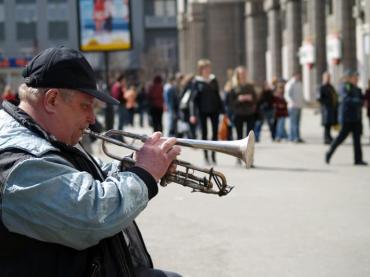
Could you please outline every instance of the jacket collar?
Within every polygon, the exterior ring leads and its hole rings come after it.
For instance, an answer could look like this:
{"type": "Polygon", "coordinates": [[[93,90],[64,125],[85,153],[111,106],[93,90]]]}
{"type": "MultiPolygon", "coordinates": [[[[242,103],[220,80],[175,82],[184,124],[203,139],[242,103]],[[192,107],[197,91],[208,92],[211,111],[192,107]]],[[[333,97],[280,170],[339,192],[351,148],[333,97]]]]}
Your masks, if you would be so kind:
{"type": "Polygon", "coordinates": [[[38,136],[47,140],[51,142],[57,141],[55,137],[46,131],[39,125],[23,110],[7,101],[4,101],[2,104],[4,111],[6,112],[12,117],[19,123],[26,128],[34,133],[38,136]]]}
{"type": "Polygon", "coordinates": [[[208,80],[203,77],[204,76],[198,76],[200,75],[195,76],[195,79],[196,81],[207,82],[207,83],[212,81],[217,78],[216,77],[214,74],[210,74],[209,78],[208,80]]]}

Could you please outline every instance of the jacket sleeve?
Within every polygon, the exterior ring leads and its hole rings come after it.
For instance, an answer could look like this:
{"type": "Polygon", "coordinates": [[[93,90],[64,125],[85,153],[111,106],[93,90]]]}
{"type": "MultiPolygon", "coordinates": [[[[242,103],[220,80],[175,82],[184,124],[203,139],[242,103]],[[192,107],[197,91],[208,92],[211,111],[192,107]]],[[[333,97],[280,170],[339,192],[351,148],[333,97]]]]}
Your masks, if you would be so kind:
{"type": "Polygon", "coordinates": [[[289,81],[285,86],[285,90],[284,97],[285,99],[288,104],[289,105],[292,101],[292,83],[289,81]]]}
{"type": "Polygon", "coordinates": [[[215,79],[215,85],[218,98],[219,113],[225,113],[225,108],[223,104],[222,98],[220,92],[219,85],[217,79],[215,79]]]}
{"type": "Polygon", "coordinates": [[[189,110],[190,116],[196,116],[198,112],[197,102],[198,102],[199,95],[198,95],[199,93],[197,89],[196,82],[192,83],[190,89],[191,89],[191,93],[189,105],[189,110]]]}
{"type": "Polygon", "coordinates": [[[146,206],[148,202],[148,188],[142,179],[134,172],[116,172],[102,182],[94,179],[89,173],[75,170],[69,163],[57,156],[49,156],[42,158],[30,158],[15,165],[5,180],[2,199],[1,214],[4,225],[12,232],[18,233],[39,240],[63,245],[81,250],[96,244],[102,239],[113,235],[117,233],[134,220],[146,206]]]}

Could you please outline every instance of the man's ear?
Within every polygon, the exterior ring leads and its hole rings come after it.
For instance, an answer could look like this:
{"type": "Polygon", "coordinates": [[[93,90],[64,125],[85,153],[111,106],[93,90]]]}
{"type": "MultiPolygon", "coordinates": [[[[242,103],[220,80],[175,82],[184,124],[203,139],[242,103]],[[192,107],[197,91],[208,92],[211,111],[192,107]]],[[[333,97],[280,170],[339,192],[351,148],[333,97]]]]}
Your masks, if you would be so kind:
{"type": "Polygon", "coordinates": [[[55,113],[57,104],[58,103],[59,97],[58,98],[60,91],[57,89],[50,89],[45,92],[45,95],[43,99],[43,104],[45,108],[45,110],[49,113],[55,113]]]}

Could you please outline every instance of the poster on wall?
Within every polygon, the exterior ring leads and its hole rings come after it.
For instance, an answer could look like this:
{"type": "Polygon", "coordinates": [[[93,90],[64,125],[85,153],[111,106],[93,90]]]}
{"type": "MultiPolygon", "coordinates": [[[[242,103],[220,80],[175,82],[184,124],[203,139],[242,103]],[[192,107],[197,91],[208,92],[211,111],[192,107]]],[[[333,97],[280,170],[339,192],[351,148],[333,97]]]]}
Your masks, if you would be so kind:
{"type": "Polygon", "coordinates": [[[132,38],[130,14],[130,0],[77,0],[78,7],[79,37],[79,46],[81,51],[111,51],[130,50],[132,47],[132,38]]]}

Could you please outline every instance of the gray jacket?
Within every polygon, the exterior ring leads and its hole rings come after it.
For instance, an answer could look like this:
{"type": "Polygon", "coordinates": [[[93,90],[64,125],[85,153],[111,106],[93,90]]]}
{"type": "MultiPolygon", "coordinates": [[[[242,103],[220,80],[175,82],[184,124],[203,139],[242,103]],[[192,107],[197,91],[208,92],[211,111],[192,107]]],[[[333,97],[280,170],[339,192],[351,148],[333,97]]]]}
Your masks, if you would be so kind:
{"type": "MultiPolygon", "coordinates": [[[[96,179],[90,173],[76,169],[74,165],[60,154],[60,150],[51,143],[55,138],[44,132],[41,128],[36,126],[49,140],[42,138],[34,132],[20,123],[24,118],[16,119],[5,111],[0,110],[0,153],[27,153],[18,159],[12,159],[12,163],[2,167],[0,179],[0,216],[2,224],[9,232],[19,234],[38,241],[57,244],[77,250],[83,250],[98,244],[102,240],[118,234],[123,229],[138,231],[132,224],[134,219],[146,206],[148,202],[156,193],[157,188],[154,179],[148,181],[148,173],[139,170],[121,171],[118,163],[104,163],[97,159],[91,162],[101,168],[95,172],[100,172],[109,177],[96,179]]],[[[130,241],[131,256],[139,256],[138,250],[146,250],[145,246],[136,241],[130,241]],[[133,248],[137,245],[142,249],[133,248]]],[[[151,266],[150,256],[146,262],[134,257],[133,264],[151,266]]],[[[141,239],[140,234],[129,233],[125,236],[126,242],[131,239],[141,239]]],[[[1,160],[0,164],[4,165],[7,161],[1,160]]],[[[85,154],[88,159],[93,159],[85,154]]]]}

